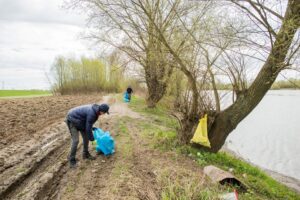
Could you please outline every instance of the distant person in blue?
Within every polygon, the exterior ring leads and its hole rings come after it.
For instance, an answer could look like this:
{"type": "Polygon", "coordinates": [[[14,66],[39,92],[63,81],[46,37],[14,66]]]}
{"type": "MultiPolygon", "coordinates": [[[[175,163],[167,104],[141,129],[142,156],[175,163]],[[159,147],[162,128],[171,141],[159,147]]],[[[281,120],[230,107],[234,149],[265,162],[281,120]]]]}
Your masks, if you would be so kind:
{"type": "Polygon", "coordinates": [[[129,95],[127,95],[129,102],[131,99],[131,95],[133,92],[133,91],[130,85],[126,90],[126,93],[129,95]]]}
{"type": "Polygon", "coordinates": [[[91,105],[85,105],[73,108],[67,114],[65,122],[66,122],[70,132],[72,141],[70,154],[69,155],[69,161],[71,169],[76,167],[76,154],[77,148],[79,141],[79,133],[80,131],[83,141],[83,159],[96,160],[88,151],[89,141],[94,141],[92,129],[93,125],[97,120],[99,116],[105,114],[105,113],[109,114],[109,106],[106,104],[97,105],[99,104],[93,104],[91,105]]]}

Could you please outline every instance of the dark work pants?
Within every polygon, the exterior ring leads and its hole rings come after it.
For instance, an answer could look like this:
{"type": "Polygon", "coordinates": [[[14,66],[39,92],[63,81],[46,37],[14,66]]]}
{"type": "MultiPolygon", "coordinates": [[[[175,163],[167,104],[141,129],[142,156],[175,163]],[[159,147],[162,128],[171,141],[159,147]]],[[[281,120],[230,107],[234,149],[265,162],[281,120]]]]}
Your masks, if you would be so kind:
{"type": "Polygon", "coordinates": [[[66,122],[70,132],[72,141],[71,142],[71,148],[69,156],[69,160],[75,160],[76,156],[76,153],[79,142],[79,132],[80,132],[83,140],[83,155],[84,155],[88,154],[88,150],[89,142],[87,134],[86,134],[82,131],[79,131],[72,123],[72,122],[66,120],[66,122]]]}

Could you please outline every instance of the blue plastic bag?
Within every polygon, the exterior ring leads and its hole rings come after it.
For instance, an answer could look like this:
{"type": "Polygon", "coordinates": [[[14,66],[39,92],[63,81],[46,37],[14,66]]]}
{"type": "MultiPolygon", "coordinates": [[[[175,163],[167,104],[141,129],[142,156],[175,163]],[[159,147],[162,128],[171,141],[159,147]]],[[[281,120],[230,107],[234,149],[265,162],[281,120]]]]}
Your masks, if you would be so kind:
{"type": "Polygon", "coordinates": [[[102,152],[105,156],[113,154],[115,152],[115,148],[114,139],[111,137],[109,132],[104,132],[102,129],[98,128],[93,128],[93,132],[94,138],[96,142],[96,151],[98,152],[102,152]]]}
{"type": "Polygon", "coordinates": [[[129,95],[126,91],[123,96],[124,103],[125,102],[130,102],[129,95]]]}

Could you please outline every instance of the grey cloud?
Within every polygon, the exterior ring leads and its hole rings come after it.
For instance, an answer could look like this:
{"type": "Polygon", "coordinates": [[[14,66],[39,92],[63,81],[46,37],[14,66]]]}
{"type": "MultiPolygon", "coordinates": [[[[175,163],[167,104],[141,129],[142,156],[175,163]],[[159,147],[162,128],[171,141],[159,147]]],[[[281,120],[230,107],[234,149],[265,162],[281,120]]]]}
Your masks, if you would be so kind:
{"type": "Polygon", "coordinates": [[[80,26],[84,26],[85,22],[85,16],[70,10],[63,9],[62,7],[64,0],[37,0],[0,0],[0,20],[11,21],[23,21],[45,23],[55,23],[75,25],[80,26]]]}
{"type": "Polygon", "coordinates": [[[85,15],[80,15],[60,8],[64,0],[0,0],[0,83],[5,81],[5,88],[17,88],[19,89],[34,88],[41,86],[45,88],[49,87],[49,83],[45,83],[44,78],[45,72],[49,70],[56,56],[61,55],[66,56],[71,55],[77,57],[81,55],[94,55],[94,53],[84,45],[83,41],[79,40],[78,36],[80,32],[84,31],[85,15]],[[19,84],[21,79],[27,85],[19,84]]]}

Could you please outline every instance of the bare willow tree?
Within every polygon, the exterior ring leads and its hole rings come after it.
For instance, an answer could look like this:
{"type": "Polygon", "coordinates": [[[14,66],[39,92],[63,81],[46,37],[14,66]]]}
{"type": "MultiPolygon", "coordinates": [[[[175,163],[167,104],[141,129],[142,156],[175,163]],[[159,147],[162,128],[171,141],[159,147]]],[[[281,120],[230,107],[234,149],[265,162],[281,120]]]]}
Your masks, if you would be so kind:
{"type": "Polygon", "coordinates": [[[64,95],[65,92],[63,88],[65,88],[66,77],[65,76],[67,70],[66,68],[65,59],[62,57],[57,57],[54,62],[52,66],[52,71],[55,71],[54,75],[55,81],[57,85],[57,86],[55,87],[60,88],[58,92],[63,95],[64,95]]]}
{"type": "MultiPolygon", "coordinates": [[[[159,38],[169,51],[176,63],[176,67],[178,67],[186,77],[188,81],[186,89],[178,104],[178,109],[181,114],[176,116],[180,122],[181,128],[179,132],[179,141],[183,143],[188,143],[190,140],[200,116],[202,116],[207,112],[212,113],[213,110],[221,111],[219,97],[216,85],[215,74],[213,67],[227,48],[231,47],[235,43],[230,37],[226,38],[220,37],[222,31],[224,32],[226,28],[225,25],[218,24],[219,28],[214,31],[212,24],[218,23],[210,13],[213,13],[214,4],[210,2],[204,2],[201,4],[194,4],[193,8],[190,12],[189,15],[183,18],[179,15],[175,16],[178,17],[180,22],[177,34],[172,38],[178,43],[171,43],[166,40],[166,35],[160,31],[150,15],[147,16],[150,18],[160,34],[159,38]],[[214,92],[213,94],[214,102],[212,99],[209,88],[212,87],[214,92]]],[[[138,1],[137,4],[143,8],[147,6],[148,1],[138,1]]],[[[187,3],[184,1],[176,1],[180,6],[185,7],[187,3]]],[[[228,31],[227,32],[228,35],[233,34],[228,31]]],[[[145,9],[144,13],[148,13],[145,9]]],[[[178,101],[179,95],[176,100],[178,101]]]]}
{"type": "MultiPolygon", "coordinates": [[[[245,84],[237,83],[242,80],[242,76],[232,70],[231,74],[236,80],[233,81],[239,89],[234,103],[224,110],[218,112],[215,110],[209,109],[208,104],[203,103],[205,99],[198,90],[198,78],[192,69],[188,67],[188,64],[181,55],[176,52],[174,46],[169,43],[165,35],[160,29],[149,13],[147,15],[159,34],[159,38],[172,55],[182,71],[188,78],[192,94],[189,98],[192,104],[183,121],[183,125],[181,135],[181,142],[188,143],[198,122],[196,116],[200,116],[204,113],[208,113],[210,121],[209,128],[209,137],[211,145],[210,151],[217,152],[223,145],[227,137],[236,127],[257,105],[268,91],[278,75],[283,70],[292,65],[291,61],[294,59],[297,54],[299,47],[300,6],[300,1],[296,0],[289,0],[286,5],[285,14],[279,13],[274,10],[274,2],[268,1],[236,0],[230,1],[238,8],[242,10],[251,21],[253,26],[243,29],[244,32],[237,31],[231,38],[238,39],[260,54],[266,57],[259,72],[250,86],[246,88],[245,84]]],[[[148,2],[139,0],[137,4],[147,13],[146,6],[148,2]]],[[[190,27],[184,26],[190,34],[197,41],[195,34],[190,27]]],[[[244,53],[246,51],[242,50],[238,53],[243,56],[252,56],[244,53]]],[[[182,21],[183,25],[187,24],[187,21],[182,21]]],[[[232,62],[231,54],[227,54],[230,58],[232,62]]],[[[228,50],[235,51],[234,47],[228,50]]],[[[168,1],[172,4],[175,1],[168,1]]],[[[220,48],[224,51],[224,47],[220,48]]]]}
{"type": "Polygon", "coordinates": [[[176,15],[184,16],[189,10],[179,8],[177,3],[170,4],[166,1],[156,0],[151,1],[142,9],[136,4],[135,0],[117,0],[113,1],[105,0],[70,0],[69,5],[85,9],[90,15],[90,21],[96,31],[90,37],[100,42],[103,42],[126,53],[129,58],[134,62],[140,65],[144,70],[144,76],[148,89],[148,94],[147,101],[148,107],[155,107],[156,104],[164,95],[173,70],[174,64],[173,60],[168,51],[159,38],[157,30],[147,16],[143,9],[151,16],[160,32],[166,35],[166,40],[172,44],[171,38],[179,19],[175,15],[174,9],[177,11],[176,15]]]}

